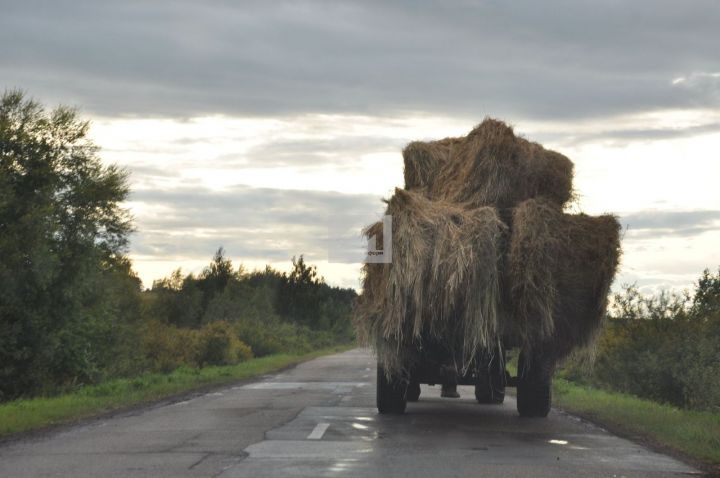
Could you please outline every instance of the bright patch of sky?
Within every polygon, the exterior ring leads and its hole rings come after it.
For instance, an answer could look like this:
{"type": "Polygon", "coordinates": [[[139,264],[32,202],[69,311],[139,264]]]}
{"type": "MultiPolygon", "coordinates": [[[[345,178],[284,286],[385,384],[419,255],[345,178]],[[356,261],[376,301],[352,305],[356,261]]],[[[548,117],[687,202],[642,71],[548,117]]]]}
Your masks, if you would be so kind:
{"type": "MultiPolygon", "coordinates": [[[[329,282],[357,288],[360,263],[329,263],[326,243],[312,240],[322,233],[322,224],[305,224],[303,191],[342,193],[366,203],[376,199],[378,208],[367,208],[368,222],[380,216],[382,199],[403,185],[401,147],[409,141],[466,134],[473,121],[430,116],[393,118],[334,115],[307,115],[287,118],[255,118],[205,117],[182,121],[170,120],[95,119],[92,135],[104,148],[103,157],[131,169],[134,196],[128,204],[136,216],[140,238],[147,235],[166,236],[158,248],[132,252],[135,265],[146,285],[179,266],[190,272],[199,272],[209,259],[214,244],[227,247],[229,255],[249,269],[261,268],[268,264],[286,271],[291,255],[304,254],[313,259],[329,282]],[[235,216],[215,211],[223,202],[205,210],[199,224],[189,231],[181,219],[175,231],[164,222],[156,231],[153,226],[159,218],[171,218],[175,209],[172,202],[136,200],[146,191],[182,191],[191,198],[208,192],[232,194],[237,187],[288,191],[286,199],[277,204],[252,203],[266,227],[248,226],[245,214],[235,216]],[[249,248],[235,251],[222,242],[228,232],[254,238],[257,254],[249,248]],[[191,252],[181,246],[194,239],[208,245],[205,249],[191,252]],[[295,227],[295,238],[286,234],[295,227]]],[[[720,264],[720,255],[712,245],[720,241],[720,213],[708,218],[692,217],[692,211],[713,211],[720,203],[720,189],[714,186],[720,174],[720,163],[710,152],[720,149],[720,133],[693,133],[720,120],[720,112],[684,110],[624,116],[596,122],[555,123],[517,122],[516,132],[568,155],[575,163],[578,201],[570,209],[591,214],[612,213],[620,216],[625,227],[623,263],[617,284],[636,282],[645,287],[688,287],[703,268],[720,264]],[[666,213],[662,221],[642,221],[660,212],[666,213]],[[692,223],[683,223],[682,218],[691,217],[692,223]]],[[[322,222],[323,215],[339,214],[344,209],[321,203],[307,206],[317,208],[313,221],[322,222]]]]}

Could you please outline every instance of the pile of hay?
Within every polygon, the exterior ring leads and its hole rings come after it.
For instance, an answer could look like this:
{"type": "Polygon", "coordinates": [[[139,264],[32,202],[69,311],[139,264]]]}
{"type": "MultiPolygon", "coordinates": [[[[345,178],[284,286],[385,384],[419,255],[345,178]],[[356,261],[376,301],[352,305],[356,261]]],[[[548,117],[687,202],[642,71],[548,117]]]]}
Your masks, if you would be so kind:
{"type": "MultiPolygon", "coordinates": [[[[619,225],[613,216],[566,215],[562,209],[573,197],[572,185],[573,165],[568,158],[514,135],[512,128],[499,121],[488,118],[465,137],[410,143],[403,151],[405,166],[405,189],[398,189],[388,202],[387,213],[392,216],[392,264],[365,264],[363,290],[357,304],[355,321],[360,339],[377,350],[378,358],[389,373],[406,373],[426,340],[440,341],[448,347],[460,369],[466,369],[480,350],[496,349],[508,334],[525,349],[536,347],[552,348],[559,358],[590,341],[604,314],[608,292],[619,259],[619,225]]],[[[382,223],[371,225],[364,233],[382,243],[382,223]]]]}
{"type": "Polygon", "coordinates": [[[620,254],[619,223],[613,215],[594,217],[583,214],[567,214],[548,201],[540,199],[531,199],[522,203],[513,211],[511,236],[506,269],[506,299],[509,312],[507,317],[519,337],[522,348],[529,351],[537,346],[561,359],[574,349],[590,343],[605,314],[608,292],[616,271],[620,254]]]}
{"type": "Polygon", "coordinates": [[[412,142],[403,150],[405,186],[406,190],[418,190],[430,198],[475,206],[491,206],[501,209],[513,207],[527,199],[543,197],[562,205],[568,203],[572,198],[573,163],[563,155],[545,149],[540,145],[515,136],[512,128],[497,120],[487,119],[465,137],[426,142],[412,142]]]}
{"type": "MultiPolygon", "coordinates": [[[[497,308],[500,300],[499,272],[507,229],[493,207],[467,208],[444,201],[434,201],[414,192],[398,189],[388,203],[387,214],[392,215],[392,264],[365,264],[364,290],[358,304],[357,312],[360,335],[375,346],[379,337],[389,341],[402,352],[401,344],[418,343],[424,338],[435,338],[453,343],[463,363],[470,363],[480,347],[486,347],[497,340],[500,324],[497,308]]],[[[376,223],[365,232],[368,237],[375,237],[378,243],[382,243],[382,223],[376,223]]],[[[379,353],[385,362],[393,360],[400,351],[384,350],[379,353]]]]}

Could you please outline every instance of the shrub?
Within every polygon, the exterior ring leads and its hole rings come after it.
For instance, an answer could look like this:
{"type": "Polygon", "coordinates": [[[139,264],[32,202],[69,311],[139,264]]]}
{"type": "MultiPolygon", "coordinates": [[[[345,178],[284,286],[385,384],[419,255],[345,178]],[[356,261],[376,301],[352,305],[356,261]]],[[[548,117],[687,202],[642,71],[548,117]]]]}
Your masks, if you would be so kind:
{"type": "Polygon", "coordinates": [[[235,328],[226,322],[214,322],[200,329],[190,329],[178,328],[155,321],[148,325],[144,335],[144,347],[148,367],[151,371],[162,372],[169,372],[182,366],[201,367],[208,365],[230,365],[251,359],[253,355],[251,347],[238,338],[235,328]]]}
{"type": "Polygon", "coordinates": [[[183,365],[190,365],[195,366],[198,362],[198,347],[199,335],[197,331],[190,329],[179,329],[154,320],[147,325],[142,346],[144,350],[148,368],[152,371],[161,372],[169,372],[183,365]]]}
{"type": "Polygon", "coordinates": [[[720,411],[720,307],[720,271],[715,276],[706,271],[698,282],[694,296],[663,292],[654,296],[644,296],[634,287],[628,287],[621,293],[615,295],[610,317],[603,329],[595,351],[595,360],[592,367],[587,366],[576,355],[564,364],[560,374],[568,379],[683,407],[720,411]]]}
{"type": "Polygon", "coordinates": [[[198,352],[198,366],[213,365],[229,365],[252,358],[252,352],[249,346],[240,340],[232,326],[226,322],[219,321],[208,324],[199,331],[198,352]]]}

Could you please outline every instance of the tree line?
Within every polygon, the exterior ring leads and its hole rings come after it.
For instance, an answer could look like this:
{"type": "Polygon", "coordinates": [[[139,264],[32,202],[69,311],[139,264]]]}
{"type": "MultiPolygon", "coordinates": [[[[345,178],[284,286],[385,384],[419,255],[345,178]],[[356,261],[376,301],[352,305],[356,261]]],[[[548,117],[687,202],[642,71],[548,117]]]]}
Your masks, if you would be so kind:
{"type": "Polygon", "coordinates": [[[0,98],[0,321],[0,400],[55,392],[110,378],[186,366],[233,363],[269,353],[302,351],[351,339],[350,311],[356,292],[329,286],[301,256],[294,260],[291,273],[282,273],[272,269],[250,272],[235,267],[220,248],[203,273],[185,275],[179,270],[144,291],[128,257],[128,238],[133,229],[131,214],[120,205],[129,196],[128,171],[102,163],[98,148],[88,137],[89,122],[81,120],[76,110],[64,106],[49,110],[18,91],[8,91],[0,98]]]}

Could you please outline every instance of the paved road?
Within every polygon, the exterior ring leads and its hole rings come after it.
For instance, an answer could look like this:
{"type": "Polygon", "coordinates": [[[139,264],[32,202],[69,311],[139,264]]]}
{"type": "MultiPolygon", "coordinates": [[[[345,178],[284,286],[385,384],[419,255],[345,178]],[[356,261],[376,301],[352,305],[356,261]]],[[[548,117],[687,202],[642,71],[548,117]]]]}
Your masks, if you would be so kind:
{"type": "Polygon", "coordinates": [[[171,405],[153,407],[34,439],[0,447],[0,476],[5,477],[186,477],[273,477],[277,476],[342,477],[409,476],[413,478],[464,476],[531,477],[667,477],[698,473],[680,462],[648,450],[567,415],[553,411],[547,419],[521,419],[516,416],[514,400],[509,396],[503,406],[484,406],[473,402],[471,387],[460,387],[461,399],[439,399],[439,387],[424,387],[420,402],[409,405],[405,416],[378,416],[374,407],[374,360],[363,350],[352,351],[308,362],[282,374],[264,377],[260,381],[230,388],[171,405]]]}

